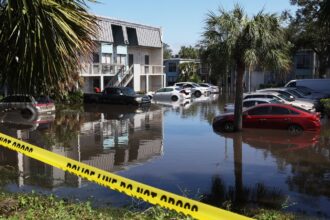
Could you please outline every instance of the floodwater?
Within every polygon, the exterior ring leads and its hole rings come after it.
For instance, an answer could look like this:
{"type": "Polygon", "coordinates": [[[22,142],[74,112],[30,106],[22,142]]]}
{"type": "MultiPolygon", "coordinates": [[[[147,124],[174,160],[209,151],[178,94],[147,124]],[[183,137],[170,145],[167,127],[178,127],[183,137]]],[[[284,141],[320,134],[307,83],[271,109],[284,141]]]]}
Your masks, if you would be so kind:
{"type": "MultiPolygon", "coordinates": [[[[53,114],[31,119],[24,119],[11,115],[1,115],[0,131],[62,155],[143,183],[195,199],[218,206],[229,200],[232,206],[255,206],[292,211],[309,217],[330,218],[330,124],[327,119],[322,119],[322,128],[320,132],[307,132],[294,136],[284,131],[247,129],[240,133],[215,133],[212,128],[212,118],[222,112],[224,105],[231,97],[213,95],[179,103],[159,102],[147,108],[138,109],[132,106],[119,106],[87,105],[77,109],[62,109],[53,114]]],[[[141,203],[134,199],[21,155],[0,147],[0,164],[16,167],[21,174],[11,182],[1,181],[5,190],[13,192],[39,192],[45,194],[54,194],[60,197],[82,201],[90,200],[94,206],[119,205],[135,205],[141,203]]]]}

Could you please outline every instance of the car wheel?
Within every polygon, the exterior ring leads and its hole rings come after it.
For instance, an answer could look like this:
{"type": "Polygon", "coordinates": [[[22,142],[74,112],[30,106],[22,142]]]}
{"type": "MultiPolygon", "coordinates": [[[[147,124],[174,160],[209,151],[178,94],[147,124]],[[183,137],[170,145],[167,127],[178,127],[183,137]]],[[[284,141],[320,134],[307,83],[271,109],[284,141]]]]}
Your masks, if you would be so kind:
{"type": "Polygon", "coordinates": [[[301,126],[297,125],[290,125],[288,128],[289,132],[294,135],[300,134],[303,130],[303,128],[301,126]]]}
{"type": "Polygon", "coordinates": [[[194,95],[196,96],[194,97],[198,97],[197,98],[201,96],[202,95],[200,91],[195,91],[194,95]]]}
{"type": "Polygon", "coordinates": [[[224,127],[223,127],[225,132],[233,132],[234,130],[234,126],[233,122],[226,122],[224,123],[224,127]]]}
{"type": "Polygon", "coordinates": [[[21,110],[21,114],[24,119],[28,121],[32,121],[36,119],[36,115],[37,115],[36,111],[34,109],[26,108],[21,110]]]}
{"type": "Polygon", "coordinates": [[[177,101],[178,99],[178,97],[176,96],[172,96],[171,99],[173,101],[177,101]]]}
{"type": "Polygon", "coordinates": [[[148,95],[148,96],[151,101],[153,97],[150,95],[148,95]]]}

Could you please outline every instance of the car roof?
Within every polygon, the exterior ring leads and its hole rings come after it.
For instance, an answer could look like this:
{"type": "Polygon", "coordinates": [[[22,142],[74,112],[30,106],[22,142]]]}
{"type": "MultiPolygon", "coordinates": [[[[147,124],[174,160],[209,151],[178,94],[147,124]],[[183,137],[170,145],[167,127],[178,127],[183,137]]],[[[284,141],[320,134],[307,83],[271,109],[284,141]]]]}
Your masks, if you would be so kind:
{"type": "Polygon", "coordinates": [[[268,88],[257,90],[256,89],[257,92],[268,91],[275,90],[276,92],[276,90],[280,91],[284,91],[288,90],[288,87],[277,87],[275,88],[268,88]]]}
{"type": "Polygon", "coordinates": [[[275,106],[277,107],[281,107],[294,110],[299,112],[300,113],[313,114],[306,111],[300,110],[300,109],[295,107],[291,105],[283,104],[272,103],[268,103],[266,104],[260,104],[252,107],[244,111],[248,111],[255,108],[264,107],[268,107],[266,106],[271,107],[275,106]]]}
{"type": "Polygon", "coordinates": [[[271,94],[272,95],[276,95],[276,96],[280,94],[277,92],[252,92],[250,93],[246,93],[242,94],[245,96],[250,95],[267,95],[271,94]]]}
{"type": "Polygon", "coordinates": [[[243,102],[250,101],[269,101],[274,99],[270,98],[247,98],[249,99],[244,99],[243,102]]]}

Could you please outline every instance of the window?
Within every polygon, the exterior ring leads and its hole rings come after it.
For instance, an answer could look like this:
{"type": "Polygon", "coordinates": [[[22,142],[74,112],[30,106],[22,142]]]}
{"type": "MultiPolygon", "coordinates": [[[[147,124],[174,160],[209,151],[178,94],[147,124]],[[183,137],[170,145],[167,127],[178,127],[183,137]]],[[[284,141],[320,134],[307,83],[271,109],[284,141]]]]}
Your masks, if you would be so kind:
{"type": "Polygon", "coordinates": [[[311,59],[309,55],[307,54],[300,54],[302,55],[297,55],[296,58],[296,68],[299,69],[309,69],[311,66],[311,59]]]}
{"type": "Polygon", "coordinates": [[[159,93],[166,92],[166,88],[162,88],[158,90],[157,93],[159,93]]]}
{"type": "Polygon", "coordinates": [[[126,65],[126,55],[121,54],[117,54],[116,61],[117,64],[126,65]]]}
{"type": "Polygon", "coordinates": [[[296,87],[296,82],[292,82],[288,84],[287,87],[296,87]]]}
{"type": "Polygon", "coordinates": [[[111,62],[111,53],[102,53],[102,58],[101,62],[104,64],[110,64],[111,62]]]}
{"type": "Polygon", "coordinates": [[[255,101],[245,101],[247,102],[243,102],[243,107],[250,107],[255,105],[255,101]]]}
{"type": "Polygon", "coordinates": [[[290,113],[289,109],[284,108],[280,107],[277,107],[273,106],[271,110],[271,114],[276,115],[289,115],[290,113]]]}
{"type": "Polygon", "coordinates": [[[269,113],[270,107],[259,107],[252,109],[249,111],[248,112],[249,115],[268,115],[269,113]]]}
{"type": "Polygon", "coordinates": [[[98,53],[93,53],[93,63],[99,63],[100,62],[99,55],[98,53]]]}
{"type": "Polygon", "coordinates": [[[177,67],[176,63],[169,63],[169,70],[167,71],[172,72],[177,72],[177,67]]]}

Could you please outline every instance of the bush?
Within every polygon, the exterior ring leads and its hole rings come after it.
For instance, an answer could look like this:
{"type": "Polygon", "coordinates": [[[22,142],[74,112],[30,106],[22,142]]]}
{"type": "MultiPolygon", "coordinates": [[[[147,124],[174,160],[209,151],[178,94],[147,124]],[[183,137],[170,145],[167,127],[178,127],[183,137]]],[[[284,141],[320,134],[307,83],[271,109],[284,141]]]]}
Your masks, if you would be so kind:
{"type": "Polygon", "coordinates": [[[322,99],[320,100],[321,106],[322,111],[323,109],[323,113],[329,117],[330,117],[330,98],[326,98],[328,99],[322,99]]]}
{"type": "Polygon", "coordinates": [[[76,104],[82,104],[83,102],[83,92],[80,90],[76,90],[78,91],[68,92],[65,96],[56,98],[57,103],[63,103],[75,105],[76,104]]]}

